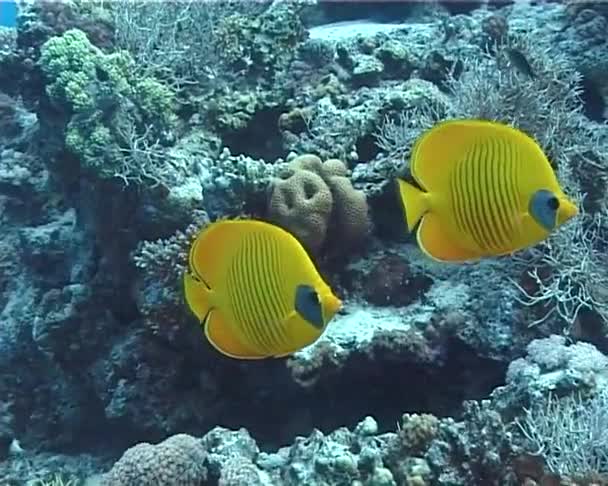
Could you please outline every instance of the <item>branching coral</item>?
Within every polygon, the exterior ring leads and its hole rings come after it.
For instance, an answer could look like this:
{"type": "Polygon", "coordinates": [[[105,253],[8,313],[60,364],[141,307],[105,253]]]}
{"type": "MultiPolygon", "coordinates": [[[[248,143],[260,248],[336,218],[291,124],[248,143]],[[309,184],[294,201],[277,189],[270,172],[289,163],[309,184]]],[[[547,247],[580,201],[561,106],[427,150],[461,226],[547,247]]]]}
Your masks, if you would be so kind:
{"type": "Polygon", "coordinates": [[[585,147],[579,136],[586,130],[581,122],[580,78],[570,65],[566,58],[548,55],[546,46],[529,37],[513,37],[509,43],[501,44],[494,55],[486,54],[480,58],[476,57],[465,59],[463,70],[459,77],[449,76],[447,86],[451,102],[446,105],[436,103],[432,100],[402,114],[398,120],[387,120],[377,134],[379,145],[383,150],[410,147],[422,131],[443,119],[460,118],[474,118],[494,120],[512,124],[533,135],[548,152],[549,156],[559,167],[567,165],[577,153],[584,153],[585,147]],[[521,51],[533,69],[533,78],[520,72],[511,64],[509,52],[514,49],[521,51]]]}
{"type": "Polygon", "coordinates": [[[0,25],[0,60],[12,53],[16,46],[16,34],[15,29],[8,28],[0,25]]]}
{"type": "Polygon", "coordinates": [[[427,449],[430,443],[438,433],[439,420],[434,415],[428,414],[404,414],[402,418],[402,423],[398,428],[398,440],[403,442],[403,446],[418,453],[427,449]]]}
{"type": "Polygon", "coordinates": [[[515,281],[512,282],[521,292],[520,302],[527,306],[542,306],[545,311],[541,317],[530,323],[531,326],[539,324],[555,314],[571,327],[576,322],[581,311],[588,310],[596,312],[604,322],[608,323],[608,296],[605,289],[608,289],[608,274],[606,266],[598,249],[606,243],[601,233],[602,214],[595,214],[585,226],[582,219],[568,226],[548,240],[541,248],[531,249],[529,253],[535,265],[529,273],[536,287],[533,292],[529,292],[515,281]],[[542,274],[544,268],[549,268],[553,271],[548,278],[542,274]]]}
{"type": "Polygon", "coordinates": [[[200,212],[193,215],[193,223],[183,231],[179,231],[169,238],[142,242],[132,257],[135,264],[142,272],[142,279],[139,286],[146,291],[139,292],[139,307],[146,323],[153,331],[158,331],[160,322],[165,332],[174,331],[173,327],[180,327],[183,314],[183,298],[181,292],[181,279],[187,267],[188,253],[192,241],[198,232],[208,221],[206,213],[200,212]]]}
{"type": "Polygon", "coordinates": [[[52,478],[48,479],[39,479],[28,483],[29,486],[75,486],[80,482],[74,478],[66,480],[59,474],[55,474],[52,478]]]}
{"type": "Polygon", "coordinates": [[[215,48],[214,27],[225,5],[194,1],[178,2],[140,2],[118,1],[110,4],[110,11],[116,26],[116,39],[119,47],[130,52],[136,62],[137,68],[145,75],[161,76],[178,88],[182,86],[212,78],[219,54],[215,48]]]}
{"type": "Polygon", "coordinates": [[[524,419],[519,422],[520,429],[529,442],[533,453],[542,455],[552,472],[575,479],[588,479],[608,475],[608,389],[604,388],[590,399],[585,399],[579,395],[571,395],[560,399],[550,394],[543,402],[526,411],[524,419]]]}
{"type": "Polygon", "coordinates": [[[255,72],[268,75],[285,65],[285,59],[289,60],[293,54],[293,48],[298,40],[302,39],[305,33],[292,4],[278,4],[269,6],[264,2],[243,2],[233,1],[218,3],[201,2],[189,0],[182,2],[136,2],[122,1],[111,4],[110,10],[115,23],[117,44],[131,53],[137,62],[137,67],[147,75],[159,76],[177,88],[187,88],[193,85],[214,85],[222,76],[241,72],[255,72]]]}

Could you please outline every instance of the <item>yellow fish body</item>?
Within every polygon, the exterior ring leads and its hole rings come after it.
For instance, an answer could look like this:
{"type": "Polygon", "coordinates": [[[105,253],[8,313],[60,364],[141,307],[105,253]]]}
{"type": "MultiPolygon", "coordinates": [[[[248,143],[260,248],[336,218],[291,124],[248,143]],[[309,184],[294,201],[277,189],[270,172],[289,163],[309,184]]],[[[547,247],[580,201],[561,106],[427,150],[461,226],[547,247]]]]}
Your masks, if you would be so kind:
{"type": "Polygon", "coordinates": [[[258,359],[288,355],[312,343],[321,335],[329,321],[341,307],[341,303],[321,277],[304,249],[295,237],[278,226],[255,220],[223,220],[211,224],[202,230],[193,243],[189,253],[189,268],[184,277],[185,297],[190,308],[203,325],[206,337],[217,350],[230,357],[241,359],[258,359]]]}
{"type": "Polygon", "coordinates": [[[562,191],[550,163],[538,144],[526,134],[508,125],[482,120],[452,120],[438,124],[423,134],[413,147],[410,165],[411,173],[420,189],[402,180],[398,180],[400,198],[405,209],[406,221],[410,232],[420,220],[417,236],[418,244],[425,253],[436,260],[458,262],[511,253],[542,241],[553,231],[578,213],[577,207],[562,191]]]}

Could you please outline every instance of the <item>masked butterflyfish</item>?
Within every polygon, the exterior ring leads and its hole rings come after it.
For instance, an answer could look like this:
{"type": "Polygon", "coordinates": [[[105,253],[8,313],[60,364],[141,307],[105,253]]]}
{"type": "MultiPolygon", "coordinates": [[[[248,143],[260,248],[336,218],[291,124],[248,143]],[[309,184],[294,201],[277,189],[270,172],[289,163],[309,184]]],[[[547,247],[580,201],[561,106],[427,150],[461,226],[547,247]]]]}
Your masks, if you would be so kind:
{"type": "Polygon", "coordinates": [[[411,173],[419,188],[398,178],[399,193],[404,209],[407,226],[411,232],[418,223],[417,242],[423,251],[435,260],[459,262],[494,256],[509,254],[542,241],[552,232],[578,213],[577,207],[564,193],[548,160],[540,146],[528,135],[508,125],[482,120],[453,120],[440,123],[422,134],[413,147],[410,162],[411,173]]]}
{"type": "Polygon", "coordinates": [[[341,302],[323,280],[303,247],[293,235],[278,226],[255,220],[222,220],[209,225],[198,234],[190,249],[188,270],[184,276],[185,297],[190,308],[202,324],[206,337],[217,350],[230,357],[241,359],[257,359],[286,356],[314,342],[323,332],[328,323],[341,306],[341,302]]]}

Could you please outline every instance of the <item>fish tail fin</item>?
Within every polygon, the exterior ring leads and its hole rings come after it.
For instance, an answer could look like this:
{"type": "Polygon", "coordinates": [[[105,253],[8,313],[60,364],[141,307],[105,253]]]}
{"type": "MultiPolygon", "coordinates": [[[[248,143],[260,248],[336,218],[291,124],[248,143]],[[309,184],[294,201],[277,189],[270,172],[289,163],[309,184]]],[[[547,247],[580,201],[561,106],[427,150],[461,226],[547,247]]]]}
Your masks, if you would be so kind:
{"type": "Polygon", "coordinates": [[[429,211],[429,201],[426,193],[407,182],[399,178],[397,179],[400,198],[405,211],[407,227],[410,233],[425,213],[429,211]]]}
{"type": "Polygon", "coordinates": [[[212,308],[211,300],[212,290],[203,282],[197,279],[190,273],[186,272],[183,279],[185,298],[190,308],[200,322],[203,322],[212,308]]]}

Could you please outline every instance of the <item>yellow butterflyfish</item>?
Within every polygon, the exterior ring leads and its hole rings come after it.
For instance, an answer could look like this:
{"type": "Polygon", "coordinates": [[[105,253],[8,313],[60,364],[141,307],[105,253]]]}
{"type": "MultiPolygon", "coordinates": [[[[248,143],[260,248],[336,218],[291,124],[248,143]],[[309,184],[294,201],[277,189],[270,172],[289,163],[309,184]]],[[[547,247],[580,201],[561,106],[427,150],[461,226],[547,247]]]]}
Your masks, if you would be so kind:
{"type": "Polygon", "coordinates": [[[184,277],[185,297],[190,308],[202,324],[207,338],[216,349],[225,355],[239,359],[257,359],[286,356],[312,343],[320,337],[330,320],[341,307],[341,302],[323,280],[303,247],[296,238],[284,229],[266,222],[254,220],[222,220],[209,225],[198,234],[189,251],[189,268],[184,277]]]}
{"type": "Polygon", "coordinates": [[[539,145],[530,136],[511,126],[491,121],[465,119],[442,122],[425,132],[414,145],[410,161],[411,173],[418,187],[398,178],[399,193],[405,211],[406,221],[411,232],[418,222],[417,241],[421,249],[432,258],[442,261],[459,262],[506,254],[537,244],[578,213],[578,208],[563,192],[548,159],[539,145]]]}

